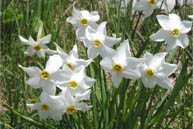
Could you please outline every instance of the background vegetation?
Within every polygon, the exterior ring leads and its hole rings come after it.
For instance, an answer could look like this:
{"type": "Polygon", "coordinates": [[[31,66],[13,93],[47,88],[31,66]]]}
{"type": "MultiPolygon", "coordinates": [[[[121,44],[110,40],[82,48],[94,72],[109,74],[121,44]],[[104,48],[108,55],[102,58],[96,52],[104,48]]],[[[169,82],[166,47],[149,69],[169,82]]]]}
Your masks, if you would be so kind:
{"type": "MultiPolygon", "coordinates": [[[[77,41],[75,35],[75,30],[70,24],[66,22],[66,17],[71,16],[72,4],[69,0],[3,0],[0,2],[1,10],[0,14],[1,20],[1,38],[0,43],[1,47],[0,52],[1,56],[0,61],[0,115],[0,128],[5,129],[11,128],[14,129],[54,128],[61,129],[72,129],[76,128],[93,129],[157,129],[192,129],[192,54],[193,50],[192,37],[192,30],[189,34],[190,43],[188,48],[184,49],[178,48],[168,53],[166,61],[171,63],[178,64],[178,68],[175,74],[170,77],[174,84],[174,88],[170,90],[161,89],[158,85],[152,89],[145,88],[140,80],[134,81],[124,80],[118,89],[113,88],[108,74],[105,74],[98,63],[101,58],[97,58],[87,69],[88,75],[98,80],[92,88],[91,101],[93,108],[85,113],[79,112],[73,115],[64,115],[62,121],[55,121],[51,119],[44,120],[40,120],[36,111],[33,111],[26,107],[26,103],[33,103],[38,101],[41,90],[34,90],[27,85],[25,81],[28,77],[24,73],[18,66],[18,64],[25,66],[35,66],[43,67],[47,59],[41,59],[37,57],[28,57],[22,53],[27,48],[19,41],[18,34],[27,38],[31,35],[35,40],[40,23],[44,23],[44,34],[52,34],[52,40],[48,47],[55,50],[54,42],[58,43],[66,52],[70,51],[72,47],[77,41]]],[[[161,43],[157,43],[150,41],[149,36],[157,31],[160,27],[155,16],[158,14],[166,14],[158,9],[154,11],[154,13],[150,18],[143,19],[140,12],[131,12],[131,5],[124,9],[121,8],[121,3],[117,3],[113,0],[108,3],[96,0],[78,0],[76,6],[77,9],[83,9],[91,11],[97,10],[100,15],[100,19],[99,24],[103,21],[107,21],[107,32],[110,37],[113,34],[123,39],[129,39],[132,54],[136,57],[142,57],[145,51],[156,53],[165,51],[165,44],[161,43]]],[[[186,17],[192,13],[192,7],[188,5],[184,5],[174,9],[173,12],[179,14],[183,20],[191,20],[186,17]]],[[[86,50],[81,43],[78,44],[80,57],[86,59],[86,50]]]]}

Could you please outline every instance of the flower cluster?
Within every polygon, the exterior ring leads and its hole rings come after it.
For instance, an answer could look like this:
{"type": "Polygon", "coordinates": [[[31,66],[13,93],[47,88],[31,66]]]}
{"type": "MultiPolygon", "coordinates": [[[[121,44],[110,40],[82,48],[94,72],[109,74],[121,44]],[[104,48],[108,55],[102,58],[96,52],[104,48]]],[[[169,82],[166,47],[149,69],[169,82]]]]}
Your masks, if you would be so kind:
{"type": "MultiPolygon", "coordinates": [[[[172,84],[168,77],[170,75],[177,69],[177,65],[166,63],[164,59],[168,52],[163,52],[153,55],[147,51],[143,58],[136,58],[131,55],[128,39],[121,42],[121,38],[110,37],[106,33],[106,26],[107,22],[103,22],[99,24],[96,23],[100,17],[97,11],[88,12],[86,9],[81,11],[76,9],[74,3],[72,12],[72,16],[67,18],[66,21],[72,24],[76,29],[76,36],[78,40],[82,42],[87,49],[88,60],[79,59],[77,45],[74,45],[72,50],[67,54],[55,43],[56,47],[56,51],[48,49],[44,44],[50,42],[51,35],[48,35],[35,41],[31,37],[27,40],[20,36],[19,37],[23,44],[29,45],[29,47],[24,54],[31,56],[36,53],[40,57],[44,57],[45,53],[49,53],[50,50],[55,55],[50,56],[43,71],[37,67],[25,67],[18,65],[30,76],[26,83],[33,88],[41,88],[42,92],[40,96],[40,102],[33,104],[28,104],[29,107],[38,111],[40,118],[45,118],[49,117],[61,121],[63,113],[72,114],[78,111],[86,111],[92,107],[83,102],[90,99],[90,89],[96,80],[89,77],[85,74],[85,69],[97,56],[101,56],[102,60],[98,62],[105,71],[111,74],[112,85],[116,88],[118,88],[123,78],[136,80],[141,78],[145,87],[152,88],[156,86],[156,84],[163,88],[168,89],[172,88],[172,84]],[[119,47],[113,50],[113,45],[120,43],[119,47]],[[58,87],[62,91],[58,94],[55,93],[58,87]]],[[[170,14],[168,15],[157,15],[158,21],[162,28],[156,33],[150,36],[150,39],[157,42],[165,41],[167,45],[166,50],[168,51],[173,49],[177,46],[184,48],[188,46],[189,42],[187,34],[190,30],[193,22],[185,21],[181,21],[180,17],[176,14],[170,14]]],[[[157,2],[162,2],[159,0],[141,0],[134,9],[140,9],[144,11],[146,17],[151,15],[154,9],[159,7],[157,2]]]]}
{"type": "Polygon", "coordinates": [[[27,80],[27,84],[36,89],[41,87],[42,91],[40,97],[40,101],[34,104],[30,104],[26,105],[33,109],[38,111],[40,118],[44,119],[49,117],[56,120],[61,120],[63,113],[73,114],[80,110],[81,111],[86,111],[92,107],[83,102],[83,100],[90,100],[90,89],[96,80],[89,77],[85,74],[85,67],[89,65],[92,60],[88,60],[78,59],[77,47],[75,44],[73,48],[69,55],[62,50],[58,45],[57,48],[57,54],[50,56],[46,63],[46,67],[42,70],[37,67],[24,67],[20,65],[18,66],[21,68],[29,75],[29,79],[27,80]],[[56,95],[56,90],[58,87],[62,92],[56,95]]]}

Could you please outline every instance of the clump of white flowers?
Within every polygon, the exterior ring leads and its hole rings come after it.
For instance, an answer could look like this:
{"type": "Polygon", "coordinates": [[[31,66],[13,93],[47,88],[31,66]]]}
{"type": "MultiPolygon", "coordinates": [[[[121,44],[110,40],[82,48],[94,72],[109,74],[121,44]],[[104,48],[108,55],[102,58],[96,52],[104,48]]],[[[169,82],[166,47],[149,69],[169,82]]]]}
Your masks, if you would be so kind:
{"type": "MultiPolygon", "coordinates": [[[[87,48],[88,60],[79,59],[78,52],[78,46],[75,44],[69,54],[65,52],[55,43],[56,47],[56,51],[51,50],[44,45],[45,44],[50,42],[51,38],[50,34],[35,41],[30,37],[28,41],[21,36],[18,36],[23,44],[29,45],[29,48],[24,53],[32,57],[35,53],[40,57],[44,57],[46,53],[52,52],[53,55],[49,57],[46,63],[45,68],[41,69],[35,66],[31,67],[25,67],[18,65],[29,75],[29,79],[27,80],[27,84],[36,89],[41,87],[42,91],[40,98],[40,102],[33,104],[27,104],[32,110],[37,110],[41,119],[51,118],[57,120],[61,120],[64,113],[73,114],[79,111],[86,111],[93,107],[86,102],[90,99],[91,89],[95,81],[95,79],[88,77],[86,73],[86,67],[99,55],[103,58],[98,63],[106,72],[110,73],[113,87],[118,88],[123,78],[131,79],[135,80],[141,78],[145,87],[152,88],[156,86],[156,84],[165,89],[169,89],[173,87],[168,77],[177,69],[177,65],[164,62],[164,59],[167,54],[166,52],[158,53],[154,55],[150,53],[146,52],[143,58],[138,58],[132,57],[128,40],[123,41],[114,51],[113,46],[121,41],[121,38],[118,38],[107,36],[106,31],[106,26],[107,22],[103,22],[98,25],[96,22],[100,19],[97,11],[88,12],[87,10],[77,10],[73,4],[72,16],[68,17],[66,21],[72,24],[76,29],[76,36],[78,40],[83,42],[84,46],[87,48]],[[57,87],[62,92],[56,94],[57,87]]],[[[188,46],[188,36],[185,34],[190,31],[193,22],[185,21],[181,21],[180,17],[176,14],[169,14],[169,16],[165,15],[157,15],[158,22],[163,27],[159,31],[151,36],[151,40],[159,42],[165,41],[167,45],[166,50],[170,50],[178,46],[184,48],[188,46]]],[[[135,7],[135,10],[143,10],[146,17],[150,16],[153,12],[154,9],[160,7],[158,3],[162,1],[158,0],[140,0],[135,7]]]]}
{"type": "MultiPolygon", "coordinates": [[[[31,86],[33,88],[42,88],[42,92],[40,96],[40,102],[33,104],[28,104],[28,106],[35,110],[38,110],[38,115],[39,113],[40,118],[44,119],[49,117],[56,120],[61,120],[62,118],[63,113],[66,113],[71,114],[75,113],[79,110],[81,111],[85,111],[91,108],[91,106],[89,106],[83,102],[81,101],[85,100],[89,100],[90,98],[90,89],[93,84],[94,84],[95,80],[87,76],[86,77],[85,68],[85,63],[77,62],[75,63],[81,63],[78,65],[74,64],[73,60],[71,65],[66,65],[63,60],[72,60],[70,56],[64,56],[58,55],[62,53],[57,54],[49,57],[48,61],[46,63],[46,67],[42,70],[37,67],[24,67],[20,65],[18,66],[20,67],[29,75],[29,79],[27,80],[27,84],[31,86]],[[56,88],[59,88],[62,92],[58,95],[56,95],[56,88]]],[[[72,56],[73,55],[77,57],[77,49],[76,44],[73,49],[76,49],[70,52],[72,56]]],[[[90,63],[90,61],[86,63],[90,63]]],[[[62,52],[61,48],[60,49],[62,52]]]]}

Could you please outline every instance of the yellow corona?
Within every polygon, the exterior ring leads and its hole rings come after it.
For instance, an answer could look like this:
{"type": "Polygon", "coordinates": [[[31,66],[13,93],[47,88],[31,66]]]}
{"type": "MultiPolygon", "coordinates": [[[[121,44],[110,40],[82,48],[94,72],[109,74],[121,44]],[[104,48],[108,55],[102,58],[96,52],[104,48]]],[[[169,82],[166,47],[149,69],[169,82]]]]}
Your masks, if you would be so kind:
{"type": "Polygon", "coordinates": [[[115,66],[114,64],[112,70],[117,73],[119,74],[120,73],[123,71],[123,67],[119,64],[115,64],[115,66]]]}
{"type": "Polygon", "coordinates": [[[100,45],[102,45],[100,40],[94,40],[93,43],[94,47],[98,48],[102,46],[100,45]]]}
{"type": "Polygon", "coordinates": [[[49,72],[45,70],[44,70],[40,73],[40,77],[44,80],[48,80],[50,76],[49,72]]]}
{"type": "Polygon", "coordinates": [[[68,106],[66,110],[67,113],[72,114],[76,113],[77,111],[77,110],[76,106],[68,106]]]}
{"type": "Polygon", "coordinates": [[[84,18],[80,20],[80,24],[83,26],[89,25],[88,24],[88,20],[85,18],[84,18]]]}
{"type": "Polygon", "coordinates": [[[151,69],[146,69],[145,72],[146,77],[151,78],[153,78],[155,76],[155,72],[151,69]]]}

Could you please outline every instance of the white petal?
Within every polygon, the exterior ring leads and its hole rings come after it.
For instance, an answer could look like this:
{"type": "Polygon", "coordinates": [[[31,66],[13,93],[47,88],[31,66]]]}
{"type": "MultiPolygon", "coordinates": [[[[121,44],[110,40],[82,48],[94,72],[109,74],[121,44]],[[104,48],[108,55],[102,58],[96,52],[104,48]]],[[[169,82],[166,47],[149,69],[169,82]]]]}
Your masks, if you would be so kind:
{"type": "Polygon", "coordinates": [[[117,49],[116,54],[114,54],[114,57],[113,55],[112,59],[115,64],[121,64],[123,68],[124,67],[127,65],[127,61],[128,47],[127,49],[126,44],[121,46],[117,49]]]}
{"type": "Polygon", "coordinates": [[[89,26],[92,28],[96,31],[98,27],[98,24],[94,22],[89,22],[88,25],[89,26]]]}
{"type": "Polygon", "coordinates": [[[139,71],[132,69],[127,69],[123,71],[122,74],[125,78],[131,79],[135,80],[141,77],[139,71]]]}
{"type": "Polygon", "coordinates": [[[147,77],[145,75],[145,70],[148,68],[147,65],[146,65],[143,63],[139,64],[137,67],[137,69],[141,74],[142,79],[143,77],[147,77]]]}
{"type": "Polygon", "coordinates": [[[116,89],[117,87],[118,89],[120,82],[121,84],[122,76],[121,74],[117,74],[113,72],[112,75],[111,79],[112,79],[113,85],[116,89]]]}
{"type": "Polygon", "coordinates": [[[124,40],[117,49],[117,50],[121,49],[120,50],[126,49],[126,54],[127,56],[131,56],[130,48],[128,40],[124,40]]]}
{"type": "Polygon", "coordinates": [[[189,43],[189,39],[187,35],[185,34],[181,34],[179,38],[178,39],[177,45],[178,45],[183,48],[186,48],[187,47],[189,43]]]}
{"type": "Polygon", "coordinates": [[[79,110],[84,112],[88,110],[93,106],[89,106],[82,102],[78,103],[77,106],[78,110],[79,110]]]}
{"type": "Polygon", "coordinates": [[[103,22],[98,26],[97,31],[97,33],[104,35],[106,35],[106,26],[107,22],[103,22]]]}
{"type": "Polygon", "coordinates": [[[115,46],[113,45],[117,43],[122,39],[120,38],[115,38],[107,36],[105,36],[105,40],[104,44],[108,46],[108,47],[112,47],[115,46]]]}
{"type": "Polygon", "coordinates": [[[51,34],[47,35],[39,39],[38,40],[39,43],[41,44],[45,44],[50,42],[51,38],[51,34]]]}
{"type": "Polygon", "coordinates": [[[136,69],[137,65],[141,63],[145,63],[146,59],[144,58],[140,58],[128,57],[127,60],[127,66],[128,68],[132,68],[136,69]]]}
{"type": "Polygon", "coordinates": [[[41,70],[37,67],[24,67],[20,65],[18,66],[23,69],[29,76],[39,76],[41,72],[41,70]]]}
{"type": "Polygon", "coordinates": [[[90,47],[89,47],[87,51],[88,57],[89,58],[96,58],[99,54],[99,49],[96,48],[92,46],[90,47]]]}
{"type": "Polygon", "coordinates": [[[70,51],[69,55],[74,57],[78,58],[78,51],[76,43],[73,47],[74,48],[70,51]]]}
{"type": "Polygon", "coordinates": [[[86,34],[86,28],[84,27],[79,27],[78,29],[77,27],[76,34],[77,40],[81,41],[85,38],[86,34]]]}
{"type": "Polygon", "coordinates": [[[57,51],[53,50],[52,50],[48,48],[49,49],[46,49],[45,53],[49,54],[50,55],[57,54],[57,51]]]}
{"type": "Polygon", "coordinates": [[[19,38],[23,44],[28,45],[33,45],[29,43],[29,41],[24,38],[23,37],[19,35],[19,38]]]}
{"type": "Polygon", "coordinates": [[[35,88],[40,88],[39,81],[40,81],[40,77],[38,76],[30,78],[27,80],[27,84],[31,86],[31,87],[37,89],[35,88]]]}
{"type": "Polygon", "coordinates": [[[133,9],[136,10],[144,10],[146,6],[144,6],[148,4],[148,2],[146,1],[141,1],[137,2],[137,3],[134,7],[133,9]]]}
{"type": "Polygon", "coordinates": [[[156,16],[157,18],[159,23],[162,27],[164,30],[168,30],[169,31],[173,29],[172,26],[169,16],[163,15],[158,15],[156,16]]]}
{"type": "Polygon", "coordinates": [[[100,49],[99,47],[99,52],[102,57],[104,58],[108,56],[112,56],[115,55],[116,51],[113,49],[105,45],[102,45],[100,49]]]}
{"type": "Polygon", "coordinates": [[[63,79],[67,76],[70,76],[68,75],[70,74],[66,75],[68,73],[63,70],[60,70],[52,74],[51,78],[49,79],[53,79],[56,83],[56,84],[60,84],[64,82],[65,80],[63,79]]]}
{"type": "Polygon", "coordinates": [[[192,19],[193,19],[193,15],[189,15],[188,17],[192,19]]]}
{"type": "Polygon", "coordinates": [[[184,21],[183,20],[182,25],[180,29],[180,32],[183,33],[187,33],[191,30],[192,24],[192,22],[190,21],[184,21]]]}
{"type": "Polygon", "coordinates": [[[38,112],[40,119],[45,119],[49,117],[49,113],[47,112],[40,111],[42,110],[40,109],[39,108],[38,112]]]}
{"type": "Polygon", "coordinates": [[[40,96],[40,101],[44,103],[47,103],[49,96],[48,98],[48,93],[43,91],[40,96]]]}
{"type": "Polygon", "coordinates": [[[63,62],[60,56],[58,55],[52,55],[54,56],[50,56],[46,64],[46,68],[45,68],[48,72],[53,73],[55,72],[62,66],[63,62]]]}
{"type": "Polygon", "coordinates": [[[155,79],[157,84],[161,87],[165,89],[169,89],[173,87],[172,84],[168,78],[167,77],[163,79],[162,77],[161,79],[157,78],[155,79]]]}
{"type": "Polygon", "coordinates": [[[93,59],[83,60],[84,59],[80,59],[78,60],[77,61],[77,65],[78,63],[77,67],[82,65],[86,67],[91,63],[93,59]]]}
{"type": "Polygon", "coordinates": [[[89,17],[89,13],[88,10],[82,10],[80,11],[81,15],[80,13],[81,17],[80,15],[81,18],[85,18],[89,17]]]}
{"type": "Polygon", "coordinates": [[[100,63],[100,64],[104,70],[108,72],[112,71],[113,63],[110,57],[107,57],[103,58],[103,59],[100,63]]]}
{"type": "Polygon", "coordinates": [[[62,120],[62,114],[63,116],[62,111],[59,112],[57,112],[50,114],[50,116],[51,118],[58,121],[62,120]]]}
{"type": "Polygon", "coordinates": [[[48,80],[40,80],[40,86],[42,87],[43,91],[50,95],[55,95],[56,87],[56,85],[52,82],[48,80]]]}
{"type": "Polygon", "coordinates": [[[40,104],[41,103],[37,103],[33,104],[26,104],[27,106],[28,107],[34,110],[37,110],[40,104]]]}
{"type": "Polygon", "coordinates": [[[143,76],[142,81],[145,87],[150,88],[151,88],[155,87],[156,83],[154,79],[151,78],[151,79],[144,77],[143,76]]]}
{"type": "Polygon", "coordinates": [[[170,34],[170,32],[163,29],[160,29],[159,31],[154,34],[153,33],[150,37],[150,39],[157,42],[161,42],[165,40],[170,34]]]}
{"type": "Polygon", "coordinates": [[[146,60],[152,60],[150,59],[154,56],[152,54],[146,51],[145,55],[144,53],[144,58],[148,59],[146,60]]]}
{"type": "Polygon", "coordinates": [[[144,11],[144,17],[146,18],[152,15],[153,11],[154,10],[150,8],[145,10],[144,11]]]}
{"type": "Polygon", "coordinates": [[[95,35],[96,31],[94,29],[89,26],[88,26],[85,31],[85,35],[87,39],[92,41],[95,40],[95,37],[96,33],[95,35]]]}
{"type": "Polygon", "coordinates": [[[76,16],[80,17],[81,13],[80,11],[75,8],[75,3],[74,1],[73,6],[72,15],[78,17],[76,16]]]}
{"type": "Polygon", "coordinates": [[[180,29],[180,31],[184,29],[182,29],[183,27],[183,23],[182,25],[181,18],[176,14],[169,14],[170,22],[172,24],[170,24],[172,28],[173,29],[177,29],[175,28],[180,29]]]}
{"type": "Polygon", "coordinates": [[[181,23],[181,18],[176,14],[169,14],[169,16],[170,20],[178,24],[179,23],[181,23]]]}
{"type": "Polygon", "coordinates": [[[175,72],[177,68],[177,65],[175,64],[171,64],[164,62],[162,62],[161,67],[161,68],[158,72],[157,70],[156,76],[160,76],[158,75],[164,76],[162,75],[167,76],[168,76],[175,72]]]}
{"type": "Polygon", "coordinates": [[[92,78],[86,76],[84,79],[85,79],[85,84],[89,86],[92,86],[95,82],[96,80],[92,78]]]}
{"type": "Polygon", "coordinates": [[[29,42],[29,44],[34,45],[38,44],[38,42],[35,42],[33,38],[30,36],[28,40],[29,42]]]}
{"type": "Polygon", "coordinates": [[[168,37],[165,41],[167,46],[166,47],[166,51],[169,51],[175,48],[177,44],[177,38],[174,38],[170,36],[171,37],[168,37]]]}
{"type": "Polygon", "coordinates": [[[161,64],[163,60],[167,54],[167,52],[161,52],[163,53],[158,53],[153,56],[151,60],[147,62],[147,65],[151,68],[155,70],[160,67],[161,64]]]}
{"type": "Polygon", "coordinates": [[[94,22],[98,21],[100,17],[97,11],[93,11],[89,13],[89,21],[94,22]]]}
{"type": "Polygon", "coordinates": [[[91,40],[89,40],[85,37],[80,39],[82,40],[80,41],[83,41],[84,46],[88,48],[91,46],[93,46],[93,41],[91,40]]]}
{"type": "Polygon", "coordinates": [[[35,53],[34,48],[33,50],[33,46],[29,46],[24,53],[25,54],[29,56],[33,56],[35,53]]]}
{"type": "Polygon", "coordinates": [[[45,58],[45,51],[42,49],[40,49],[37,53],[36,51],[37,56],[41,58],[45,58]]]}
{"type": "Polygon", "coordinates": [[[90,100],[90,96],[91,90],[88,90],[82,94],[76,94],[75,98],[76,98],[77,101],[86,100],[90,100]]]}

